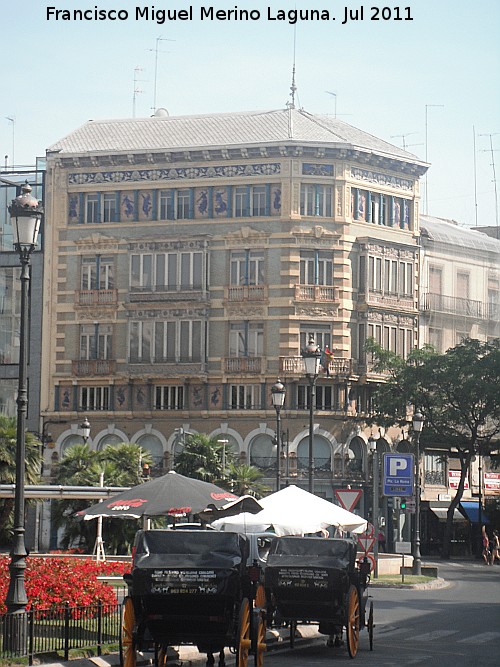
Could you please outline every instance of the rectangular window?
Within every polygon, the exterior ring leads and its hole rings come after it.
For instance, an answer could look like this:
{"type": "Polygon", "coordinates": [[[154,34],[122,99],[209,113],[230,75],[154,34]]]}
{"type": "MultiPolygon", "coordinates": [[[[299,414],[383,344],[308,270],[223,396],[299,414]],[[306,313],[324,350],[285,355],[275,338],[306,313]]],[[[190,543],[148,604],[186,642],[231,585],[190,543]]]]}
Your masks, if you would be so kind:
{"type": "Polygon", "coordinates": [[[408,296],[412,296],[414,292],[413,277],[413,263],[409,262],[400,262],[399,293],[402,295],[408,296]]]}
{"type": "Polygon", "coordinates": [[[103,196],[103,222],[112,222],[116,221],[116,193],[105,193],[103,196]]]}
{"type": "Polygon", "coordinates": [[[266,215],[266,205],[267,203],[266,186],[254,186],[252,189],[252,216],[261,216],[261,217],[266,215]]]}
{"type": "Polygon", "coordinates": [[[130,323],[129,344],[129,361],[132,363],[151,363],[152,359],[153,325],[152,321],[134,321],[130,323]]]}
{"type": "Polygon", "coordinates": [[[301,184],[300,201],[300,215],[307,216],[332,217],[332,208],[333,190],[331,186],[315,184],[301,184]]]}
{"type": "Polygon", "coordinates": [[[109,386],[99,386],[95,387],[80,387],[80,411],[89,411],[110,410],[110,390],[109,386]]]}
{"type": "Polygon", "coordinates": [[[191,192],[189,189],[177,191],[177,212],[176,219],[189,219],[191,216],[190,206],[191,200],[191,192]]]}
{"type": "Polygon", "coordinates": [[[442,331],[441,329],[429,328],[429,344],[433,346],[438,353],[443,353],[442,331]]]}
{"type": "Polygon", "coordinates": [[[161,385],[155,387],[155,410],[180,410],[184,409],[184,386],[167,386],[161,385]]]}
{"type": "Polygon", "coordinates": [[[328,346],[331,350],[332,344],[330,327],[308,327],[302,326],[299,336],[299,346],[300,344],[299,354],[307,345],[310,338],[314,339],[317,345],[323,350],[328,346]]]}
{"type": "Polygon", "coordinates": [[[160,220],[174,220],[174,204],[173,193],[170,191],[161,191],[159,197],[159,216],[160,220]]]}
{"type": "Polygon", "coordinates": [[[131,289],[144,290],[151,290],[153,283],[153,255],[149,254],[131,255],[130,274],[130,285],[131,289]]]}
{"type": "Polygon", "coordinates": [[[243,251],[231,253],[230,268],[230,285],[259,285],[264,283],[264,255],[262,251],[243,251]]]}
{"type": "Polygon", "coordinates": [[[305,285],[314,285],[333,286],[333,260],[330,253],[323,253],[316,251],[301,251],[300,264],[300,284],[305,285]]]}
{"type": "Polygon", "coordinates": [[[230,404],[230,409],[239,409],[243,410],[260,409],[260,385],[253,385],[235,384],[229,386],[230,404]]]}
{"type": "Polygon", "coordinates": [[[240,322],[230,324],[229,345],[229,353],[231,357],[246,357],[244,356],[257,357],[262,356],[263,352],[263,344],[264,332],[262,323],[246,322],[240,322]]]}
{"type": "Polygon", "coordinates": [[[81,272],[81,290],[106,290],[114,288],[114,263],[112,257],[105,257],[96,256],[92,257],[82,257],[81,272]]]}
{"type": "Polygon", "coordinates": [[[424,480],[425,484],[439,486],[446,486],[446,478],[445,474],[446,470],[446,456],[442,453],[438,454],[425,452],[424,459],[424,480]]]}
{"type": "Polygon", "coordinates": [[[233,215],[236,217],[247,217],[249,214],[249,189],[245,186],[238,186],[234,188],[233,211],[233,215]]]}
{"type": "Polygon", "coordinates": [[[103,359],[108,359],[112,358],[112,325],[106,325],[99,324],[95,325],[82,325],[80,333],[80,360],[103,359]]]}
{"type": "Polygon", "coordinates": [[[87,194],[85,204],[85,222],[88,224],[101,222],[100,215],[99,206],[100,200],[99,196],[96,192],[95,194],[87,194]]]}
{"type": "Polygon", "coordinates": [[[202,358],[202,323],[198,320],[171,320],[167,321],[155,321],[154,326],[154,360],[158,363],[166,362],[170,363],[181,362],[200,362],[202,358]]]}
{"type": "Polygon", "coordinates": [[[0,364],[19,364],[19,349],[20,341],[19,337],[20,323],[20,304],[21,294],[20,269],[12,267],[0,267],[0,364]]]}

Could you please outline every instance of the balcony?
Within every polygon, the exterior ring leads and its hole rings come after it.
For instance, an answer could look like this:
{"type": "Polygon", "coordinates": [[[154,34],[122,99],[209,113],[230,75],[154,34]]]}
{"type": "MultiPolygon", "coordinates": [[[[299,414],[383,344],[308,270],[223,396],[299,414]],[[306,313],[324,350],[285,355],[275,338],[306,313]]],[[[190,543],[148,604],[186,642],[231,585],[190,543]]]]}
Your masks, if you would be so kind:
{"type": "Polygon", "coordinates": [[[368,306],[380,306],[386,308],[393,308],[399,310],[415,310],[415,299],[410,295],[401,295],[372,290],[369,290],[365,293],[360,293],[358,300],[360,306],[364,306],[363,310],[368,306]]]}
{"type": "Polygon", "coordinates": [[[225,288],[225,298],[227,302],[264,301],[267,299],[267,286],[261,285],[232,285],[225,288]]]}
{"type": "MultiPolygon", "coordinates": [[[[305,376],[305,371],[304,360],[300,355],[296,357],[280,357],[279,362],[280,372],[285,373],[290,375],[305,376]]],[[[350,376],[353,372],[353,359],[349,358],[345,359],[340,358],[338,359],[334,359],[329,362],[328,368],[330,376],[350,376]]]]}
{"type": "Polygon", "coordinates": [[[227,373],[261,373],[262,367],[262,361],[261,357],[231,357],[224,359],[224,371],[227,373]]]}
{"type": "Polygon", "coordinates": [[[421,294],[420,304],[420,308],[423,313],[429,313],[431,312],[457,315],[479,319],[483,319],[486,315],[487,310],[481,301],[473,300],[461,297],[455,297],[434,293],[421,294]]]}
{"type": "Polygon", "coordinates": [[[75,296],[75,304],[82,306],[107,305],[117,306],[118,301],[118,289],[103,289],[101,290],[77,290],[75,296]]]}
{"type": "Polygon", "coordinates": [[[75,376],[96,376],[111,375],[115,373],[116,364],[116,360],[96,359],[90,360],[78,360],[72,361],[72,374],[75,376]]]}
{"type": "Polygon", "coordinates": [[[320,285],[295,285],[295,300],[303,302],[339,302],[339,290],[337,287],[320,285]]]}

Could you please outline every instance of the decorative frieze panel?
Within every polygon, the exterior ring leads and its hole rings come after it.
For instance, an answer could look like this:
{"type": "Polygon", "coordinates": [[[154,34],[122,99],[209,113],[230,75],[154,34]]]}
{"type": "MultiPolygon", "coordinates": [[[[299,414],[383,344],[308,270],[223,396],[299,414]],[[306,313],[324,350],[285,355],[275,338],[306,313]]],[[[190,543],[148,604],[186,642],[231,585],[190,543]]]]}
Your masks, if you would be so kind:
{"type": "Polygon", "coordinates": [[[338,316],[338,307],[313,307],[301,306],[295,308],[295,315],[301,317],[305,317],[313,319],[318,318],[332,318],[338,316]]]}
{"type": "Polygon", "coordinates": [[[334,166],[335,165],[331,164],[302,163],[302,175],[323,176],[334,177],[334,166]]]}
{"type": "Polygon", "coordinates": [[[252,164],[199,166],[158,169],[122,170],[97,172],[68,173],[68,185],[98,185],[108,183],[138,182],[183,180],[243,177],[264,176],[280,174],[281,163],[258,163],[252,164]]]}
{"type": "Polygon", "coordinates": [[[133,319],[141,319],[174,318],[184,319],[197,318],[204,318],[208,317],[208,308],[176,308],[144,309],[130,308],[127,313],[127,317],[133,319]]]}
{"type": "Polygon", "coordinates": [[[377,172],[356,167],[351,167],[351,177],[354,179],[391,187],[402,190],[408,191],[412,192],[414,182],[410,180],[400,178],[377,172]]]}
{"type": "Polygon", "coordinates": [[[187,240],[157,241],[145,241],[131,242],[127,245],[130,251],[138,252],[159,251],[169,251],[174,250],[178,251],[187,250],[204,250],[207,246],[207,241],[203,239],[191,239],[187,240]]]}

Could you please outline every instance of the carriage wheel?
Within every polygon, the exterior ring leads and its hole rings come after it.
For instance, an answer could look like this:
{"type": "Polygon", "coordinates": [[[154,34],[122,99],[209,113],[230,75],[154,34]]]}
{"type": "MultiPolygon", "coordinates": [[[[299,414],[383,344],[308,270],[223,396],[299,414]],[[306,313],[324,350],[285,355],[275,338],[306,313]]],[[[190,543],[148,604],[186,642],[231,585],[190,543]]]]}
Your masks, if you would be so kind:
{"type": "Polygon", "coordinates": [[[373,601],[370,601],[369,615],[368,616],[367,626],[369,638],[369,643],[370,651],[374,650],[373,649],[373,632],[374,628],[373,607],[373,601]]]}
{"type": "Polygon", "coordinates": [[[250,634],[251,626],[250,605],[248,599],[244,598],[241,604],[239,615],[238,636],[238,643],[236,665],[238,667],[247,667],[248,661],[248,657],[251,646],[251,638],[250,634]]]}
{"type": "Polygon", "coordinates": [[[355,658],[357,651],[359,642],[360,620],[360,607],[358,590],[355,586],[351,585],[348,593],[347,608],[347,622],[346,624],[348,650],[350,658],[355,658]]]}
{"type": "Polygon", "coordinates": [[[263,667],[264,659],[264,653],[267,649],[266,644],[266,633],[267,629],[266,616],[266,596],[264,586],[258,585],[255,597],[255,614],[254,619],[256,623],[255,634],[254,659],[255,667],[263,667]]]}
{"type": "Polygon", "coordinates": [[[135,615],[133,603],[131,597],[126,597],[124,601],[122,620],[121,646],[120,657],[120,664],[124,667],[136,667],[136,652],[135,643],[133,637],[133,631],[135,623],[135,615]]]}

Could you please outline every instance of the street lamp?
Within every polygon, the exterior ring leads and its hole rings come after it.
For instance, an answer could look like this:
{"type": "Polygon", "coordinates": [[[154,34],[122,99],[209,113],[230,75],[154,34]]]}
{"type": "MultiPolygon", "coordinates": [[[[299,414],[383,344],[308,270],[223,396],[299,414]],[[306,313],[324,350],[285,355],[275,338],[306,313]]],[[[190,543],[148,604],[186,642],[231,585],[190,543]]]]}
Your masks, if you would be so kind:
{"type": "Polygon", "coordinates": [[[217,442],[222,445],[222,477],[223,481],[225,479],[226,463],[226,446],[229,442],[229,440],[227,439],[218,439],[217,442]]]}
{"type": "Polygon", "coordinates": [[[302,352],[302,356],[304,363],[306,375],[309,381],[310,387],[309,418],[309,435],[308,480],[308,491],[312,494],[314,489],[313,474],[313,436],[314,424],[313,424],[316,382],[320,368],[321,351],[319,347],[315,342],[313,338],[310,338],[306,347],[302,352]]]}
{"type": "Polygon", "coordinates": [[[7,612],[5,621],[4,648],[9,652],[19,655],[25,655],[27,644],[27,625],[26,606],[28,602],[25,587],[26,552],[25,539],[25,496],[24,492],[25,478],[25,426],[28,402],[27,386],[28,322],[28,310],[30,269],[30,257],[36,246],[43,210],[40,202],[31,195],[31,188],[27,182],[21,187],[21,194],[14,199],[8,209],[10,214],[14,232],[14,246],[19,255],[21,266],[20,338],[17,407],[16,455],[15,459],[16,469],[13,538],[11,554],[11,561],[9,565],[10,579],[6,600],[7,612]]]}
{"type": "Polygon", "coordinates": [[[87,418],[86,416],[83,421],[79,426],[80,435],[82,436],[85,445],[87,443],[90,436],[91,427],[90,423],[87,418]]]}
{"type": "Polygon", "coordinates": [[[413,550],[413,561],[412,574],[417,575],[421,575],[420,533],[420,497],[421,493],[420,486],[420,437],[424,424],[424,417],[418,410],[413,416],[412,422],[415,435],[415,512],[413,550]]]}
{"type": "Polygon", "coordinates": [[[372,454],[373,476],[372,514],[372,521],[374,529],[374,538],[374,578],[378,578],[378,554],[379,516],[379,470],[377,446],[377,440],[371,435],[368,440],[369,448],[372,454]]]}
{"type": "Polygon", "coordinates": [[[286,391],[282,382],[278,379],[271,389],[272,402],[276,412],[276,444],[277,448],[276,459],[276,463],[277,467],[276,472],[276,490],[280,491],[280,465],[281,443],[281,422],[280,413],[284,403],[286,391]]]}

